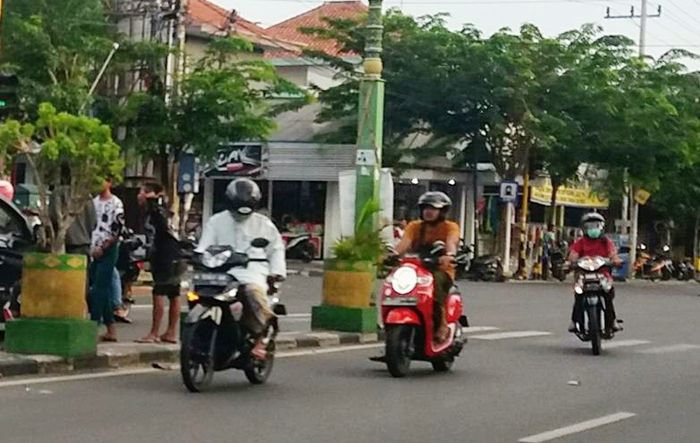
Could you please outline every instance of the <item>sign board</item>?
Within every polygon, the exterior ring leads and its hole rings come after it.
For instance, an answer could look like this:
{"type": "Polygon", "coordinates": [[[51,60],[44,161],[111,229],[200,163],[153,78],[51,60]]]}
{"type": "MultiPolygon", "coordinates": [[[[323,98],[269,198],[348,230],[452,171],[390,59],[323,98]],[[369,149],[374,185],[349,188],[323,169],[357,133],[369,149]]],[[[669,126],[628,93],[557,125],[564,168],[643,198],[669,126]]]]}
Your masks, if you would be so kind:
{"type": "Polygon", "coordinates": [[[216,172],[234,176],[255,176],[260,174],[263,169],[263,148],[262,144],[232,143],[227,144],[223,144],[217,153],[215,168],[216,172]]]}
{"type": "Polygon", "coordinates": [[[376,154],[374,150],[369,150],[363,149],[361,150],[357,150],[356,157],[356,166],[374,166],[376,163],[376,154]]]}
{"type": "MultiPolygon", "coordinates": [[[[569,187],[563,186],[557,190],[556,205],[579,208],[591,208],[604,209],[609,207],[609,201],[594,194],[590,188],[584,186],[578,187],[569,187]]],[[[531,201],[546,206],[551,206],[552,188],[550,182],[542,186],[532,186],[530,195],[531,201]]]]}
{"type": "Polygon", "coordinates": [[[518,184],[513,181],[502,181],[500,184],[500,189],[499,193],[501,201],[507,203],[512,203],[517,200],[518,192],[518,184]]]}
{"type": "Polygon", "coordinates": [[[649,199],[651,195],[651,193],[641,188],[635,191],[634,198],[637,203],[641,205],[645,205],[649,199]]]}

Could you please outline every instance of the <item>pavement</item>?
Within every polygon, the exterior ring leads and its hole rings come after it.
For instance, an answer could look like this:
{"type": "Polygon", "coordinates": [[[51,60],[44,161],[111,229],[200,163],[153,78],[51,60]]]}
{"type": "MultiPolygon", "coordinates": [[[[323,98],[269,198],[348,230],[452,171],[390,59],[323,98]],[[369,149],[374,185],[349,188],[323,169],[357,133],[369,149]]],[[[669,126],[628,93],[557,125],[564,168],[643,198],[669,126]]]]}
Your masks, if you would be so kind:
{"type": "Polygon", "coordinates": [[[210,390],[202,394],[189,394],[182,385],[176,366],[166,366],[164,370],[141,367],[52,376],[11,377],[0,380],[0,428],[2,443],[51,442],[60,443],[143,441],[167,441],[171,443],[206,441],[337,443],[378,442],[535,442],[659,443],[700,441],[699,401],[700,338],[696,318],[700,301],[698,284],[652,284],[645,282],[618,285],[617,308],[627,328],[613,340],[603,342],[603,355],[592,357],[589,347],[566,332],[572,299],[569,284],[546,283],[510,284],[460,283],[473,327],[466,330],[470,341],[451,373],[435,374],[428,364],[415,363],[407,379],[391,379],[384,366],[367,359],[381,351],[381,344],[371,343],[280,352],[271,379],[263,386],[251,386],[238,371],[217,372],[210,390]]]}

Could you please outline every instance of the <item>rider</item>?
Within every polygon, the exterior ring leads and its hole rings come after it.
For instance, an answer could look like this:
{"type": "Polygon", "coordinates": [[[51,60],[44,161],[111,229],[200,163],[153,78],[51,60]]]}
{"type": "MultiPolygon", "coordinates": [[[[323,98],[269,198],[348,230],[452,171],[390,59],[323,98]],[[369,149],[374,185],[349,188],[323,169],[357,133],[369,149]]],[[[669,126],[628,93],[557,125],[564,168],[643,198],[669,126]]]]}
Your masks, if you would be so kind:
{"type": "Polygon", "coordinates": [[[270,319],[274,317],[267,298],[268,288],[275,282],[283,280],[286,276],[285,247],[279,232],[271,220],[261,214],[254,212],[261,199],[261,191],[255,182],[246,178],[238,178],[229,184],[225,193],[228,209],[218,213],[211,217],[204,229],[196,252],[203,253],[209,246],[231,246],[236,252],[245,253],[251,248],[251,243],[254,239],[263,238],[270,242],[264,249],[267,262],[250,262],[246,268],[233,268],[230,272],[233,277],[246,287],[247,305],[244,311],[244,324],[256,337],[256,343],[251,353],[254,357],[262,360],[266,358],[265,344],[262,335],[270,319]]]}
{"type": "MultiPolygon", "coordinates": [[[[622,262],[612,241],[604,235],[605,219],[600,213],[591,212],[583,216],[581,220],[581,226],[584,236],[577,240],[571,247],[569,257],[570,260],[574,265],[580,257],[593,256],[597,256],[607,258],[611,260],[615,266],[620,266],[622,262]]],[[[606,323],[611,324],[614,332],[622,329],[617,321],[614,308],[613,301],[615,294],[613,287],[607,294],[606,299],[606,323]]],[[[577,332],[576,324],[583,324],[583,309],[580,298],[578,296],[575,301],[572,316],[572,321],[569,327],[569,332],[577,332]]],[[[604,272],[609,279],[613,278],[607,268],[604,272]]]]}
{"type": "Polygon", "coordinates": [[[456,254],[460,236],[459,224],[446,220],[446,215],[452,204],[451,200],[444,192],[427,192],[419,197],[418,205],[420,212],[421,221],[412,221],[406,227],[404,236],[396,247],[396,252],[400,255],[410,252],[419,252],[430,250],[436,241],[441,241],[445,243],[445,254],[439,260],[439,268],[433,272],[435,284],[435,300],[434,321],[436,328],[436,341],[441,342],[449,339],[449,330],[447,326],[445,302],[455,278],[454,258],[456,254]]]}

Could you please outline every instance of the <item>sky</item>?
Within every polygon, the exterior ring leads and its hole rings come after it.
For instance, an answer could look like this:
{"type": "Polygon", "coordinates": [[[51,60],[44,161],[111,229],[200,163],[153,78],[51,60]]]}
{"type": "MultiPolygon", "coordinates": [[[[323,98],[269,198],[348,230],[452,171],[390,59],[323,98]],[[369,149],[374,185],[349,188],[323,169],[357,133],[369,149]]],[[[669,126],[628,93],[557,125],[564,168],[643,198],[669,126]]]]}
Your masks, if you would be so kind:
{"type": "MultiPolygon", "coordinates": [[[[465,23],[471,23],[488,35],[505,26],[516,30],[524,23],[536,24],[546,35],[555,35],[588,23],[596,23],[604,28],[605,33],[626,35],[638,42],[640,31],[639,19],[620,18],[616,19],[605,19],[608,7],[611,15],[629,16],[633,5],[637,16],[641,11],[641,0],[384,0],[384,8],[399,7],[404,13],[416,16],[445,12],[451,14],[448,22],[451,28],[458,29],[465,23]]],[[[648,54],[656,58],[671,48],[681,48],[700,53],[700,0],[659,0],[649,3],[649,15],[657,14],[659,5],[662,9],[660,17],[648,19],[647,36],[648,54]]],[[[244,17],[265,27],[269,26],[313,8],[324,2],[316,0],[209,0],[228,9],[235,9],[244,17]]],[[[691,61],[687,63],[694,69],[700,69],[700,61],[691,61]]]]}

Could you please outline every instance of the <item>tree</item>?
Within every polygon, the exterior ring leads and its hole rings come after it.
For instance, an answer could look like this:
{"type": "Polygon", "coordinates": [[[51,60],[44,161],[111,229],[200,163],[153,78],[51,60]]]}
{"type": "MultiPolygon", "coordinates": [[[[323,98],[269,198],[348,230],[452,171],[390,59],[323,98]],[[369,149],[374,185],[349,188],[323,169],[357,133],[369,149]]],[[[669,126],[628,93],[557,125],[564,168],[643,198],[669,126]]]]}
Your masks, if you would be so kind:
{"type": "Polygon", "coordinates": [[[217,39],[210,43],[205,56],[195,64],[191,72],[185,75],[178,89],[170,91],[171,101],[166,101],[164,90],[157,87],[147,92],[134,94],[127,103],[125,117],[120,123],[128,128],[125,146],[146,157],[158,158],[161,166],[161,179],[165,185],[172,203],[176,203],[175,174],[179,155],[189,151],[205,161],[214,158],[222,142],[264,139],[275,128],[273,118],[276,113],[298,107],[308,102],[309,97],[297,87],[278,76],[273,66],[261,60],[251,59],[247,56],[253,52],[253,44],[243,39],[230,37],[217,39]],[[278,96],[287,97],[276,104],[271,100],[278,96]]]}
{"type": "Polygon", "coordinates": [[[44,103],[39,106],[37,120],[33,123],[21,123],[14,119],[0,124],[0,158],[7,165],[18,156],[24,157],[36,181],[41,201],[38,208],[41,221],[40,247],[56,254],[65,252],[65,236],[75,217],[82,213],[86,205],[90,204],[91,192],[98,189],[108,176],[119,178],[123,167],[119,146],[112,141],[110,128],[96,119],[57,111],[53,105],[44,103]],[[53,193],[57,219],[52,219],[49,209],[49,193],[53,193]]]}

